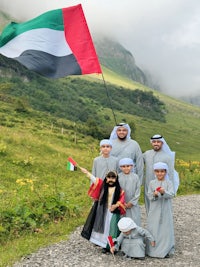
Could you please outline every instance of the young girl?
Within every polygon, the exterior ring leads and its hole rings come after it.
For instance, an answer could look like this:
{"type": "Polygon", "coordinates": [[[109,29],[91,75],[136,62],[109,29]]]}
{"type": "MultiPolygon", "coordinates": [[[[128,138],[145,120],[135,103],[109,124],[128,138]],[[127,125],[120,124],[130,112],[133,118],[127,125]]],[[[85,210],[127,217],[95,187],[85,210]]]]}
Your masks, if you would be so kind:
{"type": "Polygon", "coordinates": [[[122,172],[120,173],[119,174],[119,182],[121,187],[125,192],[125,197],[126,217],[129,217],[133,219],[138,226],[142,225],[141,224],[141,219],[140,208],[138,203],[140,195],[140,188],[141,186],[140,181],[138,175],[133,172],[134,164],[132,159],[130,158],[124,158],[119,161],[119,166],[122,172]]]}
{"type": "Polygon", "coordinates": [[[147,246],[147,255],[151,257],[163,258],[168,257],[174,254],[174,248],[175,242],[174,237],[174,233],[173,216],[171,199],[174,197],[174,191],[172,182],[168,179],[168,168],[167,164],[162,162],[158,162],[153,165],[154,171],[156,178],[150,182],[148,190],[148,195],[150,202],[150,207],[147,220],[147,229],[151,232],[155,239],[156,243],[156,247],[147,246]]]}

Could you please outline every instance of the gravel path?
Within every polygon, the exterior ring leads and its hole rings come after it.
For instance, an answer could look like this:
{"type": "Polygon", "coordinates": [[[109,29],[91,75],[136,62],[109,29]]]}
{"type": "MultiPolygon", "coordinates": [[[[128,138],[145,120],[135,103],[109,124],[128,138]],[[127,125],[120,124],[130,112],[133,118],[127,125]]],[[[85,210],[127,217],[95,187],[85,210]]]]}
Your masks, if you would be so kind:
{"type": "MultiPolygon", "coordinates": [[[[177,197],[173,200],[176,247],[175,255],[171,258],[165,259],[159,259],[146,257],[144,261],[130,259],[132,260],[123,259],[122,256],[115,254],[115,260],[111,254],[102,254],[100,248],[92,244],[80,236],[81,227],[77,228],[75,232],[70,235],[69,240],[58,243],[45,248],[40,249],[37,253],[34,253],[26,257],[19,262],[14,264],[13,267],[73,267],[108,267],[106,266],[115,267],[125,267],[134,267],[148,266],[161,267],[177,266],[184,267],[200,267],[200,230],[199,232],[200,224],[200,195],[192,195],[186,196],[177,197]]],[[[141,207],[142,213],[142,221],[146,220],[145,215],[144,206],[141,207]]]]}

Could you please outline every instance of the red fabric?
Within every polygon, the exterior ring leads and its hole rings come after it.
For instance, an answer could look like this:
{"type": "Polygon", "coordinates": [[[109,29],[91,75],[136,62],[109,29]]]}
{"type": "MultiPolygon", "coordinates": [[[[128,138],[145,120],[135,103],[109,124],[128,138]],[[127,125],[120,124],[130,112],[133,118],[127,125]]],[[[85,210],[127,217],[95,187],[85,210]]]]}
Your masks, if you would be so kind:
{"type": "MultiPolygon", "coordinates": [[[[88,191],[88,195],[94,200],[98,200],[100,195],[101,190],[103,182],[103,180],[99,178],[97,178],[95,183],[93,183],[90,187],[88,191]]],[[[119,206],[120,214],[123,215],[126,213],[125,204],[124,206],[125,202],[125,194],[123,190],[121,190],[121,192],[119,200],[117,203],[119,206]]]]}
{"type": "Polygon", "coordinates": [[[122,189],[121,193],[120,198],[118,202],[119,206],[120,214],[123,215],[126,213],[125,204],[124,206],[125,202],[125,193],[122,189]]]}
{"type": "Polygon", "coordinates": [[[78,5],[62,9],[63,13],[64,25],[65,37],[74,55],[78,62],[83,74],[98,73],[102,73],[101,69],[95,49],[92,40],[87,24],[82,8],[81,4],[78,5]]]}
{"type": "Polygon", "coordinates": [[[156,191],[160,191],[161,187],[157,187],[156,190],[156,191]]]}
{"type": "Polygon", "coordinates": [[[108,243],[110,247],[110,248],[114,246],[114,242],[113,241],[112,236],[108,236],[108,243]]]}
{"type": "Polygon", "coordinates": [[[68,161],[71,162],[75,167],[77,164],[76,160],[75,162],[71,157],[68,157],[68,161]]]}
{"type": "Polygon", "coordinates": [[[88,195],[94,199],[94,200],[98,200],[99,198],[100,193],[102,186],[103,182],[104,181],[99,178],[97,178],[95,183],[93,183],[90,187],[88,191],[88,195]]]}

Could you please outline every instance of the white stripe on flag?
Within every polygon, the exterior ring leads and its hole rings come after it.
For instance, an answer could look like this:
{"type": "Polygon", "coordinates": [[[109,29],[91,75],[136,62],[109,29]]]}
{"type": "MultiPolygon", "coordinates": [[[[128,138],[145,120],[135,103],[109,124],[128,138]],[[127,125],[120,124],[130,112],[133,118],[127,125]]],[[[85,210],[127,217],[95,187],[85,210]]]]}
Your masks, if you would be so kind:
{"type": "Polygon", "coordinates": [[[17,36],[2,47],[0,49],[0,54],[2,54],[7,57],[12,58],[20,56],[24,51],[29,50],[34,50],[41,51],[60,57],[72,54],[72,52],[65,38],[64,31],[59,31],[46,28],[39,28],[41,29],[36,29],[25,32],[17,36]]]}

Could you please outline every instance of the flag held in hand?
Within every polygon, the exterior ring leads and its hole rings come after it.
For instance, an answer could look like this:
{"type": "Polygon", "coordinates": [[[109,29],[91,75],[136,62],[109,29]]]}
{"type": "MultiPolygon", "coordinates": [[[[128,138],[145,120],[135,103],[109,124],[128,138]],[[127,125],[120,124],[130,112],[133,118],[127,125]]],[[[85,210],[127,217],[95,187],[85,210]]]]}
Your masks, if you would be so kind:
{"type": "MultiPolygon", "coordinates": [[[[114,247],[114,243],[112,237],[113,236],[108,236],[107,238],[109,246],[110,246],[110,250],[111,249],[114,247]]],[[[111,250],[112,256],[113,254],[113,259],[115,260],[114,252],[111,250]]]]}
{"type": "Polygon", "coordinates": [[[159,192],[161,188],[162,187],[157,187],[156,190],[157,191],[159,192]]]}
{"type": "Polygon", "coordinates": [[[70,157],[68,157],[67,168],[67,170],[73,171],[77,170],[77,164],[78,166],[77,162],[70,157]]]}
{"type": "Polygon", "coordinates": [[[107,240],[108,238],[108,243],[111,249],[114,245],[114,243],[112,237],[113,236],[108,236],[107,240]]]}

